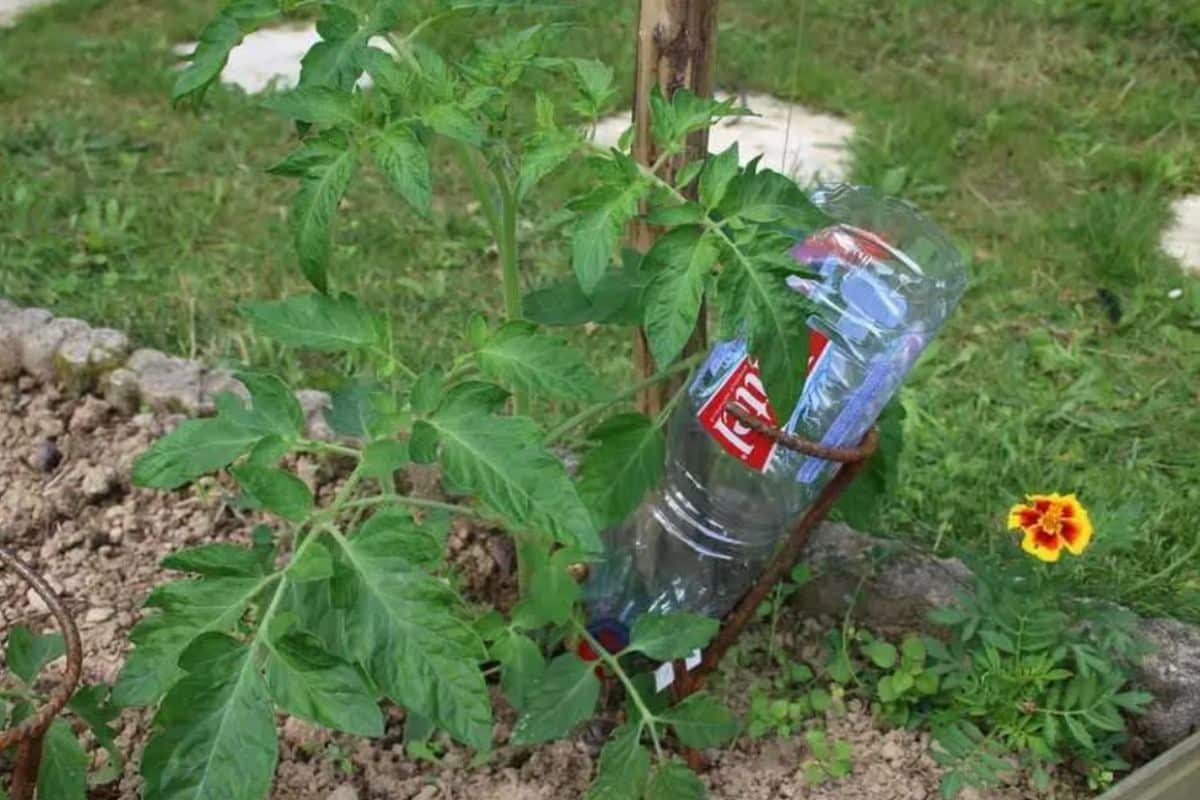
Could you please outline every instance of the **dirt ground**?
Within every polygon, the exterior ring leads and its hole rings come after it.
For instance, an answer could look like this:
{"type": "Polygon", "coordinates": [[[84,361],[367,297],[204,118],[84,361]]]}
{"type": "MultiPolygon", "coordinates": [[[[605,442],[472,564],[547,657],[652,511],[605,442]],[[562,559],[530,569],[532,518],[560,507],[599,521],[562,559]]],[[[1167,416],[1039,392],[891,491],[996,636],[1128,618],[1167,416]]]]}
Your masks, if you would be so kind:
{"type": "MultiPolygon", "coordinates": [[[[178,419],[147,414],[124,419],[97,398],[74,399],[26,378],[0,384],[0,541],[42,572],[76,617],[84,643],[84,682],[112,682],[120,669],[128,631],[138,618],[147,588],[166,577],[157,564],[172,549],[212,540],[246,541],[253,520],[231,509],[219,484],[211,483],[174,494],[132,488],[127,477],[135,456],[178,419]]],[[[557,800],[584,796],[601,739],[596,726],[584,728],[571,740],[534,748],[506,745],[513,714],[501,709],[496,725],[496,750],[488,763],[471,767],[471,753],[451,747],[436,765],[407,759],[402,745],[403,711],[391,709],[387,735],[375,741],[328,734],[294,719],[281,720],[281,756],[273,798],[284,800],[557,800]]],[[[809,798],[816,800],[920,800],[937,797],[939,771],[928,753],[927,736],[907,730],[882,731],[854,700],[847,715],[828,719],[829,734],[853,743],[855,770],[837,784],[806,788],[800,770],[807,756],[802,738],[742,740],[726,751],[710,753],[711,767],[705,776],[712,797],[742,800],[809,798]]],[[[470,591],[490,597],[510,592],[511,552],[492,538],[461,528],[451,538],[452,557],[462,570],[470,591]]],[[[149,713],[130,710],[117,720],[127,765],[120,783],[93,789],[92,798],[136,798],[140,793],[136,765],[147,731],[149,713]]],[[[22,622],[42,631],[53,626],[44,606],[12,575],[0,573],[0,630],[22,622]]],[[[304,461],[296,466],[303,477],[325,490],[334,477],[329,466],[304,461]]],[[[1035,796],[1020,785],[981,796],[1009,800],[1035,796]]]]}

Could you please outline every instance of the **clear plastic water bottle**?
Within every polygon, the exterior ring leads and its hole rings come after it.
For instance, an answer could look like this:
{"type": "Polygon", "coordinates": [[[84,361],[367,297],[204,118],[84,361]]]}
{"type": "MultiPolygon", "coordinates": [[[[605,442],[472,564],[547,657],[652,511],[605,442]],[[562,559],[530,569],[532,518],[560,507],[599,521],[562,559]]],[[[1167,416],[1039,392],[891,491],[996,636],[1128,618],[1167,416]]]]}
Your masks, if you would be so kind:
{"type": "MultiPolygon", "coordinates": [[[[724,411],[730,399],[774,427],[780,425],[742,340],[715,344],[669,423],[665,474],[662,483],[623,524],[605,533],[605,561],[594,566],[584,594],[594,623],[622,627],[644,612],[684,610],[718,616],[726,614],[760,574],[794,521],[815,499],[840,465],[777,446],[724,411]]],[[[854,446],[860,441],[960,298],[966,282],[961,256],[949,240],[910,206],[859,187],[840,185],[815,191],[812,199],[836,223],[799,240],[791,254],[818,278],[791,278],[778,290],[802,292],[818,309],[808,320],[811,344],[808,374],[801,396],[782,428],[828,446],[854,446]]]]}

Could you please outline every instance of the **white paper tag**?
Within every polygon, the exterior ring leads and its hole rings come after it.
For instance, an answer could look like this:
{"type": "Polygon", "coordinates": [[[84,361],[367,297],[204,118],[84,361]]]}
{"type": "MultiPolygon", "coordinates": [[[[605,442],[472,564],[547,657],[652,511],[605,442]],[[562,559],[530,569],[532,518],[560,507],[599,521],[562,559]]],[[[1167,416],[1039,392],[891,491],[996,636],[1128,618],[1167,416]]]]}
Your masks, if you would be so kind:
{"type": "Polygon", "coordinates": [[[697,649],[685,659],[684,664],[687,671],[690,671],[700,664],[702,660],[702,655],[700,649],[697,649]]]}
{"type": "Polygon", "coordinates": [[[674,680],[674,668],[672,662],[665,662],[654,672],[656,692],[660,692],[664,689],[672,684],[674,680]]]}

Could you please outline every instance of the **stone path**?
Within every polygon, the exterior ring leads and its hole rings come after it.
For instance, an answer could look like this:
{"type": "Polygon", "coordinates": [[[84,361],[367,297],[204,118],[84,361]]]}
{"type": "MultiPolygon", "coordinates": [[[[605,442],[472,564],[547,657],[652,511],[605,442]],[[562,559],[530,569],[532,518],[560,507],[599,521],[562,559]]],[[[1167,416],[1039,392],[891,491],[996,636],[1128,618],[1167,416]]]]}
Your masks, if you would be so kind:
{"type": "Polygon", "coordinates": [[[0,28],[9,27],[15,24],[17,17],[24,12],[40,6],[48,4],[54,0],[0,0],[0,28]]]}
{"type": "Polygon", "coordinates": [[[1190,195],[1176,201],[1171,205],[1175,220],[1164,233],[1161,242],[1162,250],[1179,261],[1185,272],[1195,275],[1200,275],[1200,195],[1190,195]]]}

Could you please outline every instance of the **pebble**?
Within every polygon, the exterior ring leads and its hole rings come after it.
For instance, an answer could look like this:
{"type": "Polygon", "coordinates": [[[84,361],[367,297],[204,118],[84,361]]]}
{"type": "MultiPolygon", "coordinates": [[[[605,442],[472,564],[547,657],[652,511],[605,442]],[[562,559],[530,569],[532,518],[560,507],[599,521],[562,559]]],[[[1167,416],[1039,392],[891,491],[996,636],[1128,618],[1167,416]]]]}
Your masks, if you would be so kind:
{"type": "Polygon", "coordinates": [[[85,497],[92,500],[97,500],[107,496],[115,489],[119,482],[117,474],[111,467],[100,465],[91,467],[84,472],[80,487],[85,497]]]}
{"type": "Polygon", "coordinates": [[[90,624],[97,624],[105,622],[109,620],[114,616],[115,612],[113,608],[98,606],[89,609],[84,616],[84,622],[90,624]]]}
{"type": "Polygon", "coordinates": [[[31,460],[31,464],[34,469],[46,473],[54,471],[61,462],[62,456],[54,440],[45,439],[37,448],[31,460]]]}

